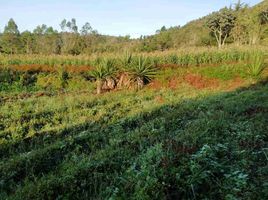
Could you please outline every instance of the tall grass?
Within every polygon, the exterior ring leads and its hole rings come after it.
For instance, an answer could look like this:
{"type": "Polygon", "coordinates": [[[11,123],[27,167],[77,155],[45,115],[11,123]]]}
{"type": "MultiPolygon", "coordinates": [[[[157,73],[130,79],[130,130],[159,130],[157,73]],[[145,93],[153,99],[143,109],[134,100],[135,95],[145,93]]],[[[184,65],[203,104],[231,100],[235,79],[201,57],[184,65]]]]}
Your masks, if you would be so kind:
{"type": "MultiPolygon", "coordinates": [[[[188,66],[200,66],[210,64],[216,64],[234,62],[240,62],[247,61],[252,53],[251,49],[228,49],[220,50],[213,49],[189,50],[181,51],[183,50],[174,51],[160,52],[148,53],[144,54],[138,53],[132,54],[134,58],[142,55],[153,61],[156,64],[161,66],[170,65],[187,67],[188,66]]],[[[74,68],[89,66],[94,66],[97,60],[101,58],[114,59],[118,65],[122,65],[122,61],[126,58],[121,54],[98,54],[94,55],[87,55],[71,56],[53,55],[49,56],[41,55],[0,55],[0,66],[17,66],[22,67],[29,66],[29,68],[34,67],[40,67],[45,68],[41,70],[51,71],[51,67],[52,68],[58,67],[62,65],[76,67],[74,68]],[[44,69],[47,67],[49,70],[44,69]]]]}

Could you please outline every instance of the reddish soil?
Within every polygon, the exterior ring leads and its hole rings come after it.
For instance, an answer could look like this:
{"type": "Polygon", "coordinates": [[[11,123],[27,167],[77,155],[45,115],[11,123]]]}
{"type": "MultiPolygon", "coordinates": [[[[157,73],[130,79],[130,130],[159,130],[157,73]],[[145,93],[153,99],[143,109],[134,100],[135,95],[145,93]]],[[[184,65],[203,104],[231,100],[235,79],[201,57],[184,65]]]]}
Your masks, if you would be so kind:
{"type": "Polygon", "coordinates": [[[162,83],[158,80],[153,80],[148,86],[153,89],[158,90],[164,87],[162,83]]]}
{"type": "Polygon", "coordinates": [[[180,86],[181,82],[182,81],[177,78],[179,77],[172,77],[169,81],[168,86],[169,88],[174,89],[178,88],[180,86]]]}
{"type": "Polygon", "coordinates": [[[192,74],[187,74],[184,78],[185,81],[192,86],[197,89],[210,88],[217,88],[219,85],[219,80],[215,78],[207,78],[200,75],[192,74]]]}

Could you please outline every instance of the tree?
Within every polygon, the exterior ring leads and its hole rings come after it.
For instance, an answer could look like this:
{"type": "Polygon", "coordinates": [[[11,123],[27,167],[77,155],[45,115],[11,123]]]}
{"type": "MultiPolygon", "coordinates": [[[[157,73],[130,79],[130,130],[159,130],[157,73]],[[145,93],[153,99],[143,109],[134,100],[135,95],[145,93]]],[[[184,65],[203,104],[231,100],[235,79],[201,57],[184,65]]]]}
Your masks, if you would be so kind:
{"type": "Polygon", "coordinates": [[[27,54],[31,54],[33,53],[34,45],[34,38],[33,34],[29,31],[25,31],[21,33],[21,37],[20,37],[23,48],[23,52],[27,54]]]}
{"type": "Polygon", "coordinates": [[[171,43],[172,41],[171,40],[170,33],[166,31],[161,31],[156,37],[156,43],[159,50],[163,51],[171,47],[172,44],[171,43]]]}
{"type": "Polygon", "coordinates": [[[231,36],[232,36],[234,42],[237,46],[248,43],[248,35],[247,31],[248,27],[247,22],[246,24],[247,17],[246,17],[250,11],[249,10],[249,6],[246,4],[241,3],[241,1],[238,1],[237,5],[236,3],[234,9],[236,18],[234,26],[231,32],[231,36]]]}
{"type": "Polygon", "coordinates": [[[217,12],[212,14],[207,21],[207,25],[210,30],[216,39],[218,44],[219,49],[220,48],[225,45],[225,42],[226,40],[229,36],[234,26],[235,22],[235,17],[232,10],[227,8],[225,8],[217,12]]]}
{"type": "Polygon", "coordinates": [[[82,27],[80,31],[81,35],[87,35],[91,34],[93,30],[90,24],[91,23],[86,22],[82,27]]]}
{"type": "Polygon", "coordinates": [[[235,12],[239,11],[244,8],[247,7],[247,4],[241,2],[241,0],[237,0],[239,1],[235,4],[234,5],[234,11],[237,11],[235,12]]]}
{"type": "Polygon", "coordinates": [[[11,54],[18,53],[21,48],[20,37],[19,39],[20,33],[18,27],[14,20],[12,18],[7,22],[9,23],[5,26],[3,34],[1,39],[2,47],[2,51],[4,51],[6,53],[11,54]]]}
{"type": "Polygon", "coordinates": [[[247,31],[249,40],[249,44],[253,45],[257,45],[260,41],[263,34],[266,28],[265,24],[267,23],[266,19],[266,15],[264,11],[262,14],[262,11],[258,9],[250,9],[250,11],[245,17],[244,15],[245,21],[245,23],[247,27],[247,31]]]}
{"type": "Polygon", "coordinates": [[[162,26],[161,29],[156,31],[157,34],[159,34],[159,33],[167,31],[167,28],[164,26],[162,26]]]}
{"type": "Polygon", "coordinates": [[[65,19],[63,19],[61,23],[60,22],[60,26],[63,33],[64,32],[66,31],[65,28],[66,30],[67,20],[65,19]]]}
{"type": "Polygon", "coordinates": [[[78,31],[78,26],[76,25],[76,21],[73,17],[70,22],[65,19],[60,23],[61,31],[62,29],[61,36],[62,45],[61,48],[61,52],[65,54],[71,54],[75,55],[80,53],[81,52],[80,43],[80,39],[78,31]]]}
{"type": "Polygon", "coordinates": [[[35,49],[35,53],[48,54],[59,54],[60,52],[61,47],[60,46],[60,39],[57,31],[52,28],[53,27],[48,27],[48,26],[44,24],[36,27],[33,32],[34,34],[35,49]]]}

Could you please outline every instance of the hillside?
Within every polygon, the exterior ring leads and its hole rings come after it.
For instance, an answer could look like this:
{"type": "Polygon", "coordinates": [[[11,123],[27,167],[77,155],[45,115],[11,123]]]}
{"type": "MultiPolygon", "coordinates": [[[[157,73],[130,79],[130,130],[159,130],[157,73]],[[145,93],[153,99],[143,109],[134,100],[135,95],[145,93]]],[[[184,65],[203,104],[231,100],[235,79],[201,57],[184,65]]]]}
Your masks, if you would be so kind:
{"type": "MultiPolygon", "coordinates": [[[[221,11],[213,12],[213,13],[196,20],[194,20],[181,27],[180,26],[167,29],[164,26],[164,31],[161,31],[155,35],[145,38],[141,43],[141,49],[147,51],[159,50],[163,50],[175,48],[175,49],[184,47],[195,46],[216,46],[216,40],[213,34],[210,33],[210,29],[206,25],[209,18],[221,11]]],[[[242,42],[245,44],[250,44],[249,38],[253,35],[259,34],[260,40],[257,44],[266,44],[268,36],[267,27],[267,23],[260,24],[260,28],[255,26],[260,23],[258,17],[263,11],[267,12],[268,8],[268,1],[264,1],[260,3],[251,7],[245,4],[241,3],[238,5],[233,5],[232,12],[237,20],[236,26],[233,28],[235,29],[241,26],[246,26],[249,28],[239,31],[239,37],[243,36],[245,41],[242,42]],[[261,29],[261,33],[256,33],[252,32],[252,29],[256,30],[261,29]]],[[[227,43],[231,44],[236,42],[237,38],[233,33],[230,33],[227,43]]]]}

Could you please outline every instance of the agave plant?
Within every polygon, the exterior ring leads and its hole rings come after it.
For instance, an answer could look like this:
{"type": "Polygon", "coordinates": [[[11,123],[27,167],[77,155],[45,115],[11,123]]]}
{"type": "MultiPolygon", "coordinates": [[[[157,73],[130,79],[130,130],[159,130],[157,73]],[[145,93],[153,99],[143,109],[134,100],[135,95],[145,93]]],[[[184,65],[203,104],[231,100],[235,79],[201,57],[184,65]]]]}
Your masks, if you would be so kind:
{"type": "Polygon", "coordinates": [[[149,82],[156,74],[156,67],[146,58],[142,56],[140,56],[136,59],[134,59],[129,68],[128,71],[131,76],[133,81],[137,84],[137,88],[138,90],[143,88],[146,82],[149,82]]]}
{"type": "Polygon", "coordinates": [[[97,63],[97,67],[91,72],[91,76],[96,80],[96,85],[97,85],[96,89],[96,93],[99,94],[102,92],[102,88],[104,84],[107,79],[112,78],[116,73],[117,69],[116,69],[114,60],[109,59],[106,59],[102,60],[97,63]]]}
{"type": "Polygon", "coordinates": [[[131,64],[133,60],[132,54],[127,51],[124,55],[122,59],[121,60],[121,64],[123,69],[125,69],[129,68],[129,67],[131,64]]]}
{"type": "Polygon", "coordinates": [[[249,68],[249,74],[253,77],[258,78],[261,74],[265,67],[264,64],[264,58],[263,53],[259,52],[254,52],[249,56],[250,62],[249,66],[248,70],[249,68]]]}

